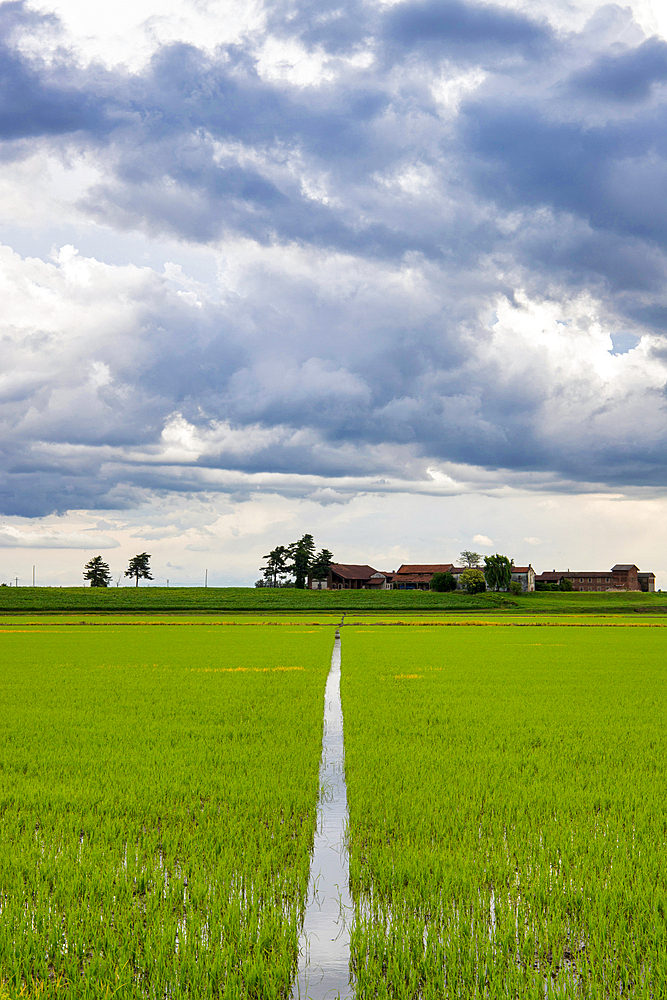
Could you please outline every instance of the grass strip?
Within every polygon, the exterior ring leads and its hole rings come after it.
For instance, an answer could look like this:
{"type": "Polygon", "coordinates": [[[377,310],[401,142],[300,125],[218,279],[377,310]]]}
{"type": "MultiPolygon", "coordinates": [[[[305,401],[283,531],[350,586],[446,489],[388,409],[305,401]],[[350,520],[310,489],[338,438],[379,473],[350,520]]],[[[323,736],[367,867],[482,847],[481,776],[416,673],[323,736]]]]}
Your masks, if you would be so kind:
{"type": "Polygon", "coordinates": [[[667,614],[667,593],[563,593],[541,592],[519,595],[488,593],[473,596],[458,592],[446,594],[426,591],[381,591],[365,590],[311,591],[288,588],[164,588],[152,587],[83,588],[0,587],[0,615],[15,613],[57,613],[80,612],[104,614],[162,613],[167,614],[272,614],[344,612],[396,613],[401,612],[432,612],[488,614],[656,614],[667,614]]]}

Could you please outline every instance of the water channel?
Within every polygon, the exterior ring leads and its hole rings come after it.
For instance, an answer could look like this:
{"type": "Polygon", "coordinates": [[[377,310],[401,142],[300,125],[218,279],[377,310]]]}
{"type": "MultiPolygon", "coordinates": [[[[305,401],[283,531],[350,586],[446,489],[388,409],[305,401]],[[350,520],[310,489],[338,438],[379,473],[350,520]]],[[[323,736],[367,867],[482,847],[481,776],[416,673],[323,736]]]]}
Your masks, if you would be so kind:
{"type": "Polygon", "coordinates": [[[306,913],[300,941],[299,971],[292,993],[293,1000],[351,1000],[354,992],[349,984],[349,925],[353,911],[348,886],[347,821],[347,805],[344,763],[343,719],[340,695],[341,651],[340,634],[337,629],[331,664],[325,691],[322,753],[320,767],[320,793],[306,913]]]}

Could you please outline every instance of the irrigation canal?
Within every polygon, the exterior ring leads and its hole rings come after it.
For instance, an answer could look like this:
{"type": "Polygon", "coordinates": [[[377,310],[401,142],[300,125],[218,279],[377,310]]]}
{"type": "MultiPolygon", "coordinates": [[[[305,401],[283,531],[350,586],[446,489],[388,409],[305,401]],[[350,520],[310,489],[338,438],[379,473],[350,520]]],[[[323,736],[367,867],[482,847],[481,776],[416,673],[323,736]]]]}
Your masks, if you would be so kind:
{"type": "Polygon", "coordinates": [[[346,838],[347,805],[344,757],[343,720],[340,691],[341,653],[340,633],[337,628],[330,670],[325,691],[322,753],[320,767],[320,790],[317,826],[310,872],[307,907],[300,942],[299,972],[292,993],[293,1000],[347,1000],[354,996],[349,983],[349,927],[352,911],[348,882],[348,858],[346,838]]]}

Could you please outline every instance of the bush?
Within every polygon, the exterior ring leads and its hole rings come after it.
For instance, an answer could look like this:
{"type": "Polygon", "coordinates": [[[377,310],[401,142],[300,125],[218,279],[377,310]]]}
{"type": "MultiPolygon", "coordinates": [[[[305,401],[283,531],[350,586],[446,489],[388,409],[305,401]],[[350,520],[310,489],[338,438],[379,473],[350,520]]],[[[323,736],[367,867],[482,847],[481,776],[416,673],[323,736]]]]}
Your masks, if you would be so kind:
{"type": "Polygon", "coordinates": [[[462,588],[469,594],[474,594],[486,591],[486,582],[484,573],[478,569],[471,568],[465,570],[460,574],[459,581],[462,588]]]}
{"type": "Polygon", "coordinates": [[[449,572],[438,572],[433,575],[430,582],[430,590],[438,592],[450,592],[456,590],[456,578],[449,572]]]}
{"type": "Polygon", "coordinates": [[[560,591],[571,592],[573,589],[573,585],[570,579],[565,578],[560,581],[558,588],[560,591]]]}
{"type": "Polygon", "coordinates": [[[522,584],[518,581],[511,581],[509,587],[510,592],[514,595],[520,595],[523,591],[522,584]]]}

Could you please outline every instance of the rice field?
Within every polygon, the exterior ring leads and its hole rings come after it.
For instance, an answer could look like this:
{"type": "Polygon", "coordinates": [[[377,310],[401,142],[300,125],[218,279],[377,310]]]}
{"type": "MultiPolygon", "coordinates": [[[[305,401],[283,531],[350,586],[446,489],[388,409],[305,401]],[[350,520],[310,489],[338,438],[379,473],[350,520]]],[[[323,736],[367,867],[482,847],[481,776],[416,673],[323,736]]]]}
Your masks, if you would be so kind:
{"type": "Polygon", "coordinates": [[[0,980],[6,996],[287,998],[296,966],[316,812],[324,687],[332,646],[332,630],[293,627],[238,630],[231,627],[61,627],[44,624],[40,627],[2,626],[0,742],[0,980]]]}
{"type": "MultiPolygon", "coordinates": [[[[658,998],[667,996],[667,620],[634,616],[485,617],[474,621],[424,612],[421,616],[347,615],[341,633],[351,895],[351,977],[356,1000],[435,1000],[439,998],[658,998]]],[[[323,699],[337,615],[290,614],[276,620],[258,615],[122,617],[5,616],[0,625],[0,997],[288,999],[294,985],[317,811],[323,699]]]]}
{"type": "Polygon", "coordinates": [[[351,958],[357,997],[426,998],[662,997],[667,995],[667,681],[665,634],[661,628],[501,627],[495,628],[371,627],[345,627],[342,684],[350,823],[350,880],[355,909],[351,958]]]}

